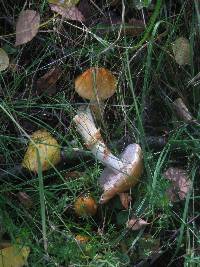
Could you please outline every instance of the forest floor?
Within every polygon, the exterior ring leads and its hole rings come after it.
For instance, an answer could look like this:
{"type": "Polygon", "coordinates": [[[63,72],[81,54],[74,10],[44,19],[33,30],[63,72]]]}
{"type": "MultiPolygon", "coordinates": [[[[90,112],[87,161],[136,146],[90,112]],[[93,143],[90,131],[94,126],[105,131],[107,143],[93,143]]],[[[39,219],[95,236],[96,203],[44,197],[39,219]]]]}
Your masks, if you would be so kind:
{"type": "MultiPolygon", "coordinates": [[[[0,71],[0,115],[1,119],[0,144],[0,252],[4,249],[17,243],[22,247],[27,247],[31,250],[27,260],[29,266],[89,266],[93,267],[140,266],[200,266],[200,207],[199,203],[200,193],[199,185],[200,135],[199,123],[200,115],[199,103],[200,99],[200,8],[199,1],[176,0],[136,1],[106,0],[96,1],[88,0],[72,1],[76,4],[72,7],[62,7],[70,10],[65,17],[53,11],[50,5],[62,2],[54,0],[7,1],[3,0],[0,4],[0,37],[1,47],[9,59],[7,66],[0,71]],[[143,155],[143,172],[138,183],[124,194],[124,201],[117,195],[104,204],[99,203],[102,192],[99,182],[99,178],[104,168],[103,164],[90,154],[80,134],[76,130],[73,120],[80,105],[88,105],[89,101],[78,95],[75,90],[75,79],[83,72],[91,67],[108,69],[115,77],[117,82],[116,92],[104,104],[104,113],[95,121],[106,144],[117,157],[128,144],[135,143],[140,144],[143,155]],[[64,155],[60,163],[45,171],[32,172],[22,167],[22,162],[33,133],[42,129],[48,131],[57,141],[64,155]],[[24,24],[19,22],[22,10],[35,10],[40,18],[38,30],[32,27],[29,40],[23,41],[19,28],[23,32],[24,24]],[[92,216],[77,216],[74,204],[78,197],[89,196],[95,200],[98,211],[92,216]],[[136,221],[132,228],[126,226],[131,219],[136,221]],[[76,146],[80,151],[73,151],[76,146]]],[[[0,68],[2,60],[2,49],[0,55],[0,68]]]]}

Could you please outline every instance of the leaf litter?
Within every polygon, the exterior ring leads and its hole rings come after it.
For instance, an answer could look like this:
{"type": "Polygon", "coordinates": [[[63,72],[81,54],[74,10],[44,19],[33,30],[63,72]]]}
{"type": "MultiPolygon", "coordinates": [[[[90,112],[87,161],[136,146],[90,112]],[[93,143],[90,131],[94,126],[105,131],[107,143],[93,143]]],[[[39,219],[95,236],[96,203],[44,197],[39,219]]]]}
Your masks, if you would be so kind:
{"type": "Polygon", "coordinates": [[[30,41],[35,37],[38,32],[39,27],[40,23],[40,17],[39,13],[33,10],[23,10],[25,11],[21,11],[17,20],[16,27],[16,39],[15,46],[21,45],[26,43],[30,41]]]}

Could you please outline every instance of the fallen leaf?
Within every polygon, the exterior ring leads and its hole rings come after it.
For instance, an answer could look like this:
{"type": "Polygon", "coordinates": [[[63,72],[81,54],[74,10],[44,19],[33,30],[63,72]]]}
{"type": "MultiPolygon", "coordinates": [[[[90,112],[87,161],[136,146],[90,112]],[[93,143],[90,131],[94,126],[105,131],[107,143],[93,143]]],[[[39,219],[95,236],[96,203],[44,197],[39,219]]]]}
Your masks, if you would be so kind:
{"type": "Polygon", "coordinates": [[[37,34],[40,23],[40,14],[33,10],[23,10],[25,11],[21,11],[21,12],[19,15],[16,26],[16,40],[15,44],[16,46],[27,43],[28,42],[32,40],[35,36],[37,34]]]}
{"type": "Polygon", "coordinates": [[[81,21],[79,22],[85,21],[85,19],[81,12],[79,10],[76,6],[66,7],[61,6],[53,4],[50,4],[50,6],[51,10],[59,14],[64,18],[69,19],[67,20],[81,21]]]}
{"type": "Polygon", "coordinates": [[[190,47],[189,40],[183,37],[180,37],[175,40],[176,41],[172,44],[172,48],[175,60],[180,66],[185,65],[191,64],[190,63],[190,47]]]}
{"type": "Polygon", "coordinates": [[[42,170],[43,171],[50,169],[53,165],[55,165],[60,162],[61,158],[61,149],[57,141],[50,133],[45,130],[38,130],[31,135],[31,141],[30,141],[22,163],[22,167],[26,168],[30,171],[32,171],[36,173],[38,173],[38,155],[41,164],[42,170]]]}
{"type": "Polygon", "coordinates": [[[0,250],[0,266],[3,267],[21,267],[27,264],[27,259],[29,255],[30,251],[30,248],[25,246],[24,247],[19,245],[13,245],[0,250]]]}
{"type": "Polygon", "coordinates": [[[126,226],[132,230],[139,230],[145,226],[149,224],[149,223],[144,220],[140,218],[134,217],[134,216],[128,221],[126,226]]]}
{"type": "Polygon", "coordinates": [[[2,71],[8,68],[9,64],[9,59],[8,55],[5,51],[4,49],[0,48],[0,71],[2,71]]]}
{"type": "Polygon", "coordinates": [[[27,193],[23,192],[18,192],[17,195],[17,197],[22,204],[23,205],[27,208],[29,209],[30,208],[33,206],[33,202],[31,198],[27,193]]]}
{"type": "Polygon", "coordinates": [[[37,92],[39,95],[45,92],[49,94],[49,95],[53,95],[55,92],[56,91],[55,86],[56,82],[58,81],[62,74],[62,72],[60,68],[56,66],[57,67],[55,67],[51,69],[44,75],[38,79],[37,84],[37,92]]]}
{"type": "Polygon", "coordinates": [[[188,123],[189,122],[194,121],[193,118],[188,109],[187,106],[186,106],[181,98],[178,98],[173,102],[174,106],[174,107],[179,118],[184,121],[188,123]]]}
{"type": "Polygon", "coordinates": [[[75,5],[81,0],[48,0],[49,4],[52,4],[65,7],[66,9],[66,7],[70,7],[75,5]]]}
{"type": "Polygon", "coordinates": [[[176,202],[174,201],[186,199],[185,198],[186,196],[191,187],[191,180],[190,180],[186,171],[180,168],[177,168],[171,167],[167,169],[164,174],[165,178],[172,182],[172,186],[167,190],[167,194],[171,201],[176,202]]]}
{"type": "Polygon", "coordinates": [[[119,193],[120,200],[122,205],[125,209],[128,209],[129,207],[129,205],[132,200],[132,197],[128,194],[130,193],[119,193]]]}
{"type": "Polygon", "coordinates": [[[90,0],[81,0],[78,6],[78,10],[80,11],[84,18],[84,21],[85,23],[89,23],[88,26],[92,26],[90,25],[93,24],[94,20],[94,17],[96,13],[96,10],[92,4],[90,0]]]}

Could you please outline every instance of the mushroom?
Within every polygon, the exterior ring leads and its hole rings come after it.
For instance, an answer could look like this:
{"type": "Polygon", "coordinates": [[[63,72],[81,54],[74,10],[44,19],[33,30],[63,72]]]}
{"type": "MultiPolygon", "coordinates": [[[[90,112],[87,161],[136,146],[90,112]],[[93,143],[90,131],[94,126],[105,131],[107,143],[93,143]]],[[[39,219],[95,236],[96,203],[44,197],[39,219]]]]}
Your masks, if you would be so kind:
{"type": "Polygon", "coordinates": [[[142,152],[141,147],[137,144],[131,144],[126,147],[125,151],[121,154],[120,158],[113,155],[104,142],[100,133],[100,130],[96,128],[92,115],[89,108],[85,109],[86,110],[79,109],[77,114],[73,120],[75,123],[77,130],[82,136],[85,142],[85,145],[89,148],[96,158],[102,162],[106,167],[102,174],[100,178],[100,184],[104,191],[100,200],[101,204],[106,202],[117,194],[124,192],[133,186],[138,182],[140,177],[142,173],[143,167],[142,152]]]}
{"type": "Polygon", "coordinates": [[[90,100],[90,106],[97,119],[102,118],[103,111],[104,107],[103,100],[105,100],[109,98],[115,93],[116,89],[117,81],[115,77],[108,69],[102,68],[97,68],[91,67],[93,68],[90,68],[80,75],[75,79],[75,91],[83,98],[90,100]]]}
{"type": "Polygon", "coordinates": [[[61,158],[61,149],[57,141],[50,133],[45,130],[38,130],[33,133],[30,137],[30,141],[21,166],[27,169],[36,173],[38,173],[39,163],[38,161],[40,160],[42,171],[48,170],[49,169],[54,165],[55,165],[60,162],[61,158]]]}
{"type": "Polygon", "coordinates": [[[97,210],[97,205],[95,200],[90,196],[82,196],[78,198],[77,198],[74,204],[74,208],[75,212],[77,215],[82,217],[93,216],[96,214],[97,210]]]}
{"type": "Polygon", "coordinates": [[[131,188],[138,182],[143,170],[143,166],[142,153],[141,147],[137,144],[129,144],[125,149],[120,156],[120,160],[122,161],[124,165],[123,169],[119,172],[118,173],[114,172],[110,168],[106,167],[102,173],[99,179],[100,186],[102,187],[103,191],[103,193],[100,199],[100,203],[105,203],[109,200],[116,195],[124,192],[131,188]]]}

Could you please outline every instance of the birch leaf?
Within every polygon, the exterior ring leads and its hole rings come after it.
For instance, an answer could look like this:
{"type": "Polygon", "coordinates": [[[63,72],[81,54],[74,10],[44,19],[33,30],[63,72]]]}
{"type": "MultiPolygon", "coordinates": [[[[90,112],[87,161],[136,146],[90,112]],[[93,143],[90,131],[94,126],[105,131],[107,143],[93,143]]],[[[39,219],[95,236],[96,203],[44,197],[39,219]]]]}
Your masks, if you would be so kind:
{"type": "Polygon", "coordinates": [[[172,45],[172,49],[174,54],[175,61],[181,66],[190,64],[190,47],[188,39],[187,39],[183,37],[178,37],[172,45]]]}
{"type": "Polygon", "coordinates": [[[24,266],[27,262],[27,258],[28,258],[30,252],[30,248],[28,247],[22,247],[18,245],[13,245],[0,250],[0,266],[5,267],[20,267],[24,266]]]}
{"type": "Polygon", "coordinates": [[[85,19],[81,12],[79,10],[76,6],[67,7],[67,8],[65,7],[53,4],[50,4],[50,6],[51,10],[59,14],[64,18],[69,19],[67,20],[81,21],[79,22],[84,21],[85,21],[85,19]]]}
{"type": "Polygon", "coordinates": [[[16,40],[15,44],[16,46],[27,43],[28,42],[32,40],[35,36],[37,34],[40,23],[40,14],[33,10],[23,10],[25,11],[21,11],[21,12],[19,15],[16,26],[16,40]]]}
{"type": "Polygon", "coordinates": [[[4,50],[5,49],[0,48],[0,71],[2,71],[8,68],[9,64],[9,58],[7,54],[4,50]]]}

